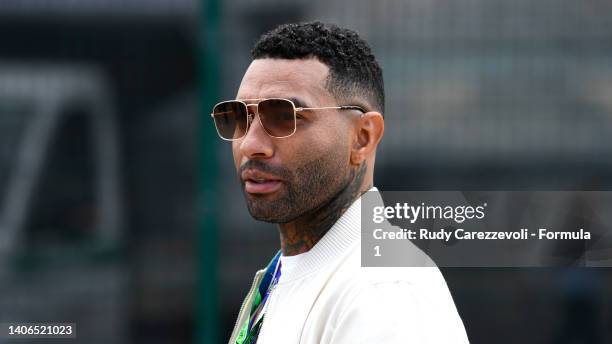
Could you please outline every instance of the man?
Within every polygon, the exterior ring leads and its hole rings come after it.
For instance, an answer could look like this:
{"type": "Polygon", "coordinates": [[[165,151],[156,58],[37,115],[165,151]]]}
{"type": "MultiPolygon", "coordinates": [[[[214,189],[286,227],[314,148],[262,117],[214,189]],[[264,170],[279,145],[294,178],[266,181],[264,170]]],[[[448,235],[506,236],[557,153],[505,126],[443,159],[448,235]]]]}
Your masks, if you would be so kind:
{"type": "Polygon", "coordinates": [[[280,235],[280,251],[264,270],[259,271],[240,311],[229,343],[326,343],[330,344],[379,343],[466,343],[467,338],[444,279],[437,268],[360,268],[360,195],[369,190],[375,191],[373,177],[376,148],[384,133],[384,94],[382,72],[368,45],[353,31],[314,22],[281,26],[261,37],[252,50],[253,60],[243,77],[235,100],[217,104],[212,113],[219,136],[232,142],[233,156],[250,214],[257,220],[277,223],[280,235]]]}

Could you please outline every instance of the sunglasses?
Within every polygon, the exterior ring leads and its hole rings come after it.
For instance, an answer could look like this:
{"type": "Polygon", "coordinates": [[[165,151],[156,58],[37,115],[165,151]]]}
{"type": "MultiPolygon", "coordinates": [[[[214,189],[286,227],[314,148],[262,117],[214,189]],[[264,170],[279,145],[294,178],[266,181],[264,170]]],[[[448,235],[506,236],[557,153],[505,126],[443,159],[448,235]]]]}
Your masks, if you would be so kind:
{"type": "Polygon", "coordinates": [[[281,98],[271,98],[267,99],[252,99],[223,101],[215,105],[211,114],[218,134],[223,140],[232,141],[245,137],[250,125],[254,118],[254,114],[258,114],[260,123],[268,135],[275,138],[285,138],[291,136],[296,132],[297,122],[297,112],[316,110],[326,110],[330,109],[345,110],[357,110],[363,113],[367,113],[362,107],[350,105],[318,107],[296,107],[292,100],[281,98]],[[255,107],[254,112],[249,113],[249,107],[255,107]],[[251,103],[247,104],[245,101],[253,102],[258,101],[257,103],[251,103]]]}

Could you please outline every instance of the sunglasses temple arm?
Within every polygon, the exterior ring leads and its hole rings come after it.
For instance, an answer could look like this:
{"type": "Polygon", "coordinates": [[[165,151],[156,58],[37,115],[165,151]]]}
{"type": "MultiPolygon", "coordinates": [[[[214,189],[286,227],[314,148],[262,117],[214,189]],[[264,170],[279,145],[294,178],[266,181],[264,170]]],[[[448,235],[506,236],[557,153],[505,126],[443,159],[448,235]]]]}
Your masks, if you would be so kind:
{"type": "Polygon", "coordinates": [[[346,106],[340,106],[320,107],[300,107],[296,108],[296,112],[297,111],[318,110],[334,109],[343,110],[357,110],[363,113],[367,112],[362,108],[358,106],[354,106],[348,105],[346,106]]]}

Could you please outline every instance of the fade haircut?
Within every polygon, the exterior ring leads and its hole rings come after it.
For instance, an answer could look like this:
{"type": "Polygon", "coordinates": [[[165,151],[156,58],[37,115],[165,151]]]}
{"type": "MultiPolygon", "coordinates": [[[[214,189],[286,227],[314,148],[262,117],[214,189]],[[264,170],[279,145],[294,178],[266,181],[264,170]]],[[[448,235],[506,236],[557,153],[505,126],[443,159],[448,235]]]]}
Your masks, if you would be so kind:
{"type": "Polygon", "coordinates": [[[312,22],[293,24],[284,24],[262,35],[253,47],[251,54],[253,59],[273,58],[288,59],[302,59],[315,57],[330,68],[330,72],[327,78],[325,88],[338,100],[349,100],[357,98],[364,98],[373,108],[368,110],[374,110],[384,113],[384,88],[382,71],[369,46],[355,31],[316,21],[312,22]]]}

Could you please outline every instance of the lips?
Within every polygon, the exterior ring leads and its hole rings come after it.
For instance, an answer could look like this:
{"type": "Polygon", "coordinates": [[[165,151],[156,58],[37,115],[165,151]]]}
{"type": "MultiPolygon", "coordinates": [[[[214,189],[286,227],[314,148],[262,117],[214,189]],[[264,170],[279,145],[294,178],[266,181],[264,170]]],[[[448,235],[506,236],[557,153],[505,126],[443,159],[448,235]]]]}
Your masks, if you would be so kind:
{"type": "Polygon", "coordinates": [[[241,177],[245,184],[245,191],[250,194],[267,194],[272,193],[278,190],[282,184],[281,180],[277,177],[273,175],[265,173],[261,171],[253,169],[248,169],[242,172],[241,177]]]}

